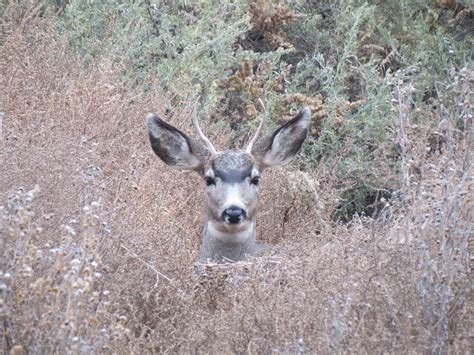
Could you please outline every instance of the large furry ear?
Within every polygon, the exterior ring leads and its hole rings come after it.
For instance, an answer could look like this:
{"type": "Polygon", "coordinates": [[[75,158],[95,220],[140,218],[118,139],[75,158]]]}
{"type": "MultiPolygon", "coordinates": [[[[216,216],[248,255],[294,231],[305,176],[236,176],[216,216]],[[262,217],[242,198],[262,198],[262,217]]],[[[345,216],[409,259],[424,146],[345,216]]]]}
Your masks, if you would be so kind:
{"type": "Polygon", "coordinates": [[[199,171],[204,165],[207,159],[211,155],[205,147],[198,143],[176,128],[165,122],[153,113],[149,113],[146,118],[149,136],[152,148],[156,154],[163,162],[175,168],[182,170],[192,170],[199,171]]]}
{"type": "Polygon", "coordinates": [[[283,165],[289,163],[296,155],[300,149],[307,135],[309,128],[311,116],[311,110],[306,106],[298,115],[271,133],[263,137],[257,141],[252,149],[252,154],[255,158],[261,170],[267,167],[283,165]]]}

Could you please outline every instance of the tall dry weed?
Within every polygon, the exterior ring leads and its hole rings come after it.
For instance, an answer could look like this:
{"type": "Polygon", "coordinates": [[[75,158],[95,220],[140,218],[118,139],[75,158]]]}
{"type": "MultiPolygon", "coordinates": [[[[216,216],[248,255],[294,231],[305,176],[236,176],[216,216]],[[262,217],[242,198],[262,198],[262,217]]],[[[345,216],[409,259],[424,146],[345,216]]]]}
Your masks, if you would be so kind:
{"type": "MultiPolygon", "coordinates": [[[[430,352],[468,352],[472,345],[472,310],[469,239],[472,234],[472,106],[467,102],[472,85],[472,69],[453,74],[454,98],[445,100],[434,113],[446,117],[442,127],[415,127],[411,119],[417,109],[410,103],[410,86],[393,86],[399,111],[398,134],[402,157],[401,187],[385,205],[378,219],[362,216],[343,226],[330,221],[331,209],[337,204],[338,188],[331,185],[330,172],[295,172],[290,168],[270,172],[263,178],[257,238],[269,244],[266,254],[248,262],[222,266],[208,265],[200,278],[193,275],[203,220],[202,184],[196,176],[169,170],[150,151],[143,122],[146,111],[154,110],[163,115],[172,105],[151,80],[146,94],[119,83],[113,63],[85,70],[81,59],[71,55],[64,40],[53,31],[54,19],[36,17],[22,20],[28,25],[19,26],[12,19],[2,43],[0,70],[0,99],[3,116],[1,198],[3,202],[1,234],[0,315],[4,332],[1,343],[5,351],[50,352],[170,352],[197,353],[430,352]],[[430,138],[435,130],[442,138],[442,148],[428,153],[430,138]]],[[[165,118],[185,131],[191,129],[186,112],[177,110],[165,118]]],[[[208,131],[219,148],[227,146],[227,131],[208,131]]]]}

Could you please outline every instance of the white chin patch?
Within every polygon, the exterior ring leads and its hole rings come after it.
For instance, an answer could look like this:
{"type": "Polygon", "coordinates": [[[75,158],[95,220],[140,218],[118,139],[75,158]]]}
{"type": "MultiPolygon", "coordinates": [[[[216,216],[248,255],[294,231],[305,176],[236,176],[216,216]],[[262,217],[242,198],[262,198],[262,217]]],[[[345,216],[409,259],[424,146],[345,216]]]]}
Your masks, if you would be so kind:
{"type": "Polygon", "coordinates": [[[219,223],[210,221],[208,225],[208,233],[218,239],[225,242],[237,242],[242,243],[246,241],[252,237],[252,230],[253,223],[249,221],[244,221],[240,223],[236,224],[224,223],[225,222],[219,223]]]}

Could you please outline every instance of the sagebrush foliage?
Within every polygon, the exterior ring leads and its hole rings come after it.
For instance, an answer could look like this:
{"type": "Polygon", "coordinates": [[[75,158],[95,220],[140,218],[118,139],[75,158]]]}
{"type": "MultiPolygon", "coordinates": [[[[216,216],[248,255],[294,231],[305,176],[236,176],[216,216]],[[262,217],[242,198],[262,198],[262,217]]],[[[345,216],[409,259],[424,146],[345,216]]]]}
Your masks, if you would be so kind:
{"type": "Polygon", "coordinates": [[[164,88],[172,95],[177,95],[182,100],[193,98],[199,94],[208,98],[217,95],[219,81],[244,59],[257,58],[251,52],[233,49],[234,44],[249,28],[249,18],[245,13],[245,6],[239,3],[216,1],[199,2],[171,1],[167,2],[153,1],[120,2],[112,1],[71,1],[66,7],[61,28],[69,35],[71,45],[79,52],[94,56],[110,56],[125,67],[124,73],[131,82],[139,82],[150,76],[157,77],[164,88]]]}
{"type": "Polygon", "coordinates": [[[399,162],[393,127],[397,116],[390,103],[394,98],[394,80],[407,80],[413,84],[414,105],[424,111],[429,99],[439,101],[451,71],[459,70],[469,53],[469,37],[455,39],[463,24],[452,23],[468,5],[428,1],[381,2],[352,1],[320,2],[224,1],[149,1],[128,2],[104,1],[71,1],[65,7],[60,28],[69,36],[72,47],[91,58],[111,57],[122,67],[126,80],[135,84],[156,76],[172,100],[173,106],[188,105],[200,97],[200,112],[236,129],[236,138],[256,126],[250,122],[261,114],[256,98],[263,98],[274,121],[290,117],[290,111],[322,97],[324,104],[310,105],[314,112],[313,139],[304,151],[312,164],[307,169],[329,170],[336,175],[341,193],[341,202],[334,212],[334,217],[349,220],[354,213],[372,213],[377,199],[397,188],[396,179],[399,162]],[[308,99],[294,101],[294,94],[304,95],[308,99]]]}

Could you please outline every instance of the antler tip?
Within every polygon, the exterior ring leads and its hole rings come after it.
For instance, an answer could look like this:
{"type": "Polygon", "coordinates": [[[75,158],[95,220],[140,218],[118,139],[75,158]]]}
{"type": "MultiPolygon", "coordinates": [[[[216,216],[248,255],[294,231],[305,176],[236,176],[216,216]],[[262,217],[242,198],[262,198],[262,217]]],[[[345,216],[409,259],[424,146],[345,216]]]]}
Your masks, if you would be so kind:
{"type": "Polygon", "coordinates": [[[147,123],[148,121],[156,119],[157,116],[155,116],[157,115],[151,112],[150,112],[146,114],[146,119],[147,123]]]}
{"type": "Polygon", "coordinates": [[[310,118],[311,116],[311,111],[309,107],[307,106],[303,108],[301,112],[302,114],[305,118],[310,118]]]}
{"type": "Polygon", "coordinates": [[[192,121],[200,137],[205,144],[210,153],[213,155],[217,154],[217,151],[213,145],[210,141],[204,134],[200,128],[197,116],[196,108],[194,106],[192,116],[192,121]]]}
{"type": "Polygon", "coordinates": [[[258,101],[262,107],[264,114],[258,127],[256,132],[254,136],[249,143],[246,149],[247,153],[251,153],[253,146],[257,140],[257,139],[260,134],[264,124],[267,113],[266,108],[263,102],[259,97],[258,100],[258,101]]]}

